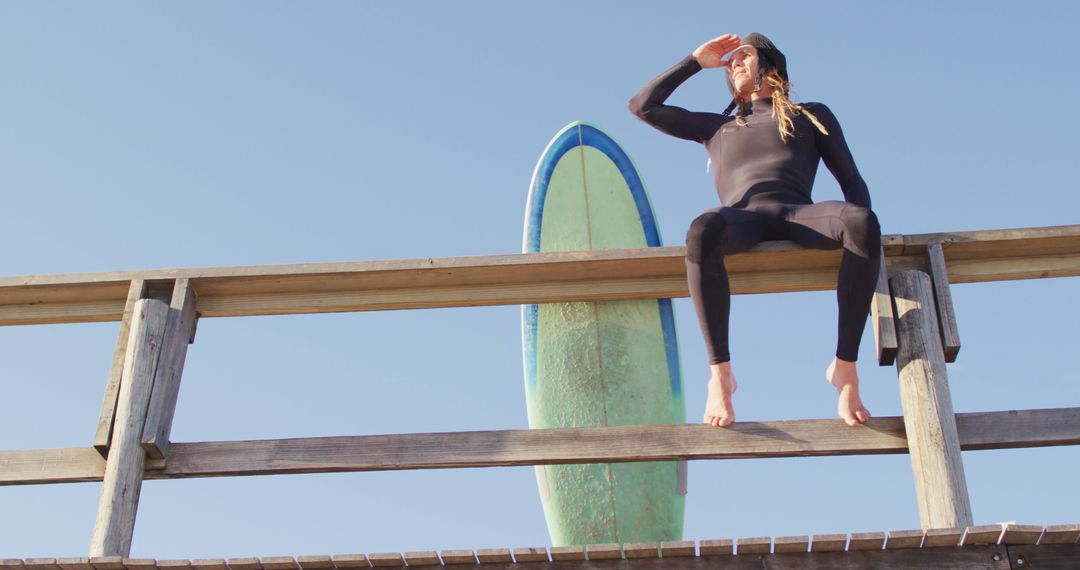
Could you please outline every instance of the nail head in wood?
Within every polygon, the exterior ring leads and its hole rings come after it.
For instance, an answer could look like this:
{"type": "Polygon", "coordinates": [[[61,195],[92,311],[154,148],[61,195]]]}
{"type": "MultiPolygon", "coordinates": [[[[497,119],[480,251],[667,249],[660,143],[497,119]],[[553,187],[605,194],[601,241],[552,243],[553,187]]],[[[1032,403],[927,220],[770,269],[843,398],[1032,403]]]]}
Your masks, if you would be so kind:
{"type": "Polygon", "coordinates": [[[902,530],[898,531],[889,531],[887,537],[885,549],[890,550],[897,549],[920,548],[922,544],[925,532],[921,530],[902,530]]]}
{"type": "Polygon", "coordinates": [[[435,551],[414,551],[412,552],[405,552],[403,555],[404,560],[408,566],[433,566],[442,565],[438,555],[435,551]]]}
{"type": "Polygon", "coordinates": [[[483,548],[476,550],[476,555],[480,564],[512,563],[513,559],[509,549],[505,548],[483,548]]]}
{"type": "Polygon", "coordinates": [[[584,549],[582,546],[559,546],[550,548],[551,561],[565,561],[586,560],[584,549]]]}
{"type": "Polygon", "coordinates": [[[879,550],[883,549],[885,541],[885,532],[862,532],[860,533],[852,533],[849,541],[848,548],[849,551],[862,550],[879,550]]]}
{"type": "Polygon", "coordinates": [[[847,543],[847,534],[821,534],[821,535],[812,535],[811,552],[827,552],[844,551],[847,543]]]}
{"type": "Polygon", "coordinates": [[[734,541],[731,539],[711,539],[699,541],[699,554],[702,556],[725,556],[734,554],[734,541]]]}
{"type": "Polygon", "coordinates": [[[661,541],[660,546],[661,556],[666,558],[675,557],[692,557],[696,556],[694,541],[661,541]]]}
{"type": "Polygon", "coordinates": [[[770,554],[771,550],[771,545],[772,541],[771,537],[743,537],[736,540],[736,555],[770,554]]]}

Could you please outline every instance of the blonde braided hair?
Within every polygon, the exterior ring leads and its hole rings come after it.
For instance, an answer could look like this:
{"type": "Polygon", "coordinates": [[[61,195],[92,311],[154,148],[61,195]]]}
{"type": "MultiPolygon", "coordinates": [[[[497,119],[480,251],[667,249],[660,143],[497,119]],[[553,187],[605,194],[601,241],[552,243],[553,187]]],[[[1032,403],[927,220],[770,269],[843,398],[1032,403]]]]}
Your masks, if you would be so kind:
{"type": "MultiPolygon", "coordinates": [[[[765,73],[763,78],[773,90],[772,99],[773,106],[772,117],[777,119],[779,133],[783,143],[794,134],[794,118],[800,114],[805,115],[822,134],[829,135],[828,131],[816,117],[802,105],[791,102],[789,95],[791,84],[780,76],[779,72],[774,67],[765,73]]],[[[745,116],[750,104],[749,99],[743,99],[741,93],[736,93],[735,98],[738,108],[736,116],[736,124],[746,126],[745,116]]]]}

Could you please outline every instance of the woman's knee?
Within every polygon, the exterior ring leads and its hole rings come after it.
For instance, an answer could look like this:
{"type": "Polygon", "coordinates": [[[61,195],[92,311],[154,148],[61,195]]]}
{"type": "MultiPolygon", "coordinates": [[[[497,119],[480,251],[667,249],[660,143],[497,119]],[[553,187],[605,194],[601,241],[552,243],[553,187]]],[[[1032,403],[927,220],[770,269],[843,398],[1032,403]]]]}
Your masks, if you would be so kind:
{"type": "Polygon", "coordinates": [[[841,213],[841,218],[846,231],[848,246],[855,249],[857,253],[869,258],[877,256],[880,250],[880,239],[881,233],[879,221],[875,213],[868,208],[849,204],[841,213]]]}
{"type": "Polygon", "coordinates": [[[722,241],[727,225],[726,221],[718,211],[709,211],[694,219],[689,228],[686,237],[687,259],[698,264],[713,251],[722,241]]]}

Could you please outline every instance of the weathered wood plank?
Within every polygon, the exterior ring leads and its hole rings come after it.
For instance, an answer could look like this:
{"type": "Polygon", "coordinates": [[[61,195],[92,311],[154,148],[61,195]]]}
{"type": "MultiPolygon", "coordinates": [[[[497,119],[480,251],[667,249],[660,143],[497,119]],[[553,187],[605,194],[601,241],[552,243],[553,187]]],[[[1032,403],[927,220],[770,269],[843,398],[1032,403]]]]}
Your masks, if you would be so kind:
{"type": "Polygon", "coordinates": [[[153,299],[140,299],[135,305],[118,403],[109,459],[106,464],[99,506],[90,547],[90,556],[129,556],[131,543],[146,458],[140,442],[156,366],[168,313],[168,305],[153,299]]]}
{"type": "Polygon", "coordinates": [[[1062,524],[1060,525],[1053,525],[1047,526],[1039,543],[1040,545],[1047,544],[1073,544],[1080,540],[1080,524],[1062,524]]]}
{"type": "Polygon", "coordinates": [[[407,566],[441,566],[442,564],[436,551],[412,551],[403,553],[403,557],[407,566]]]}
{"type": "Polygon", "coordinates": [[[131,317],[134,311],[135,303],[140,299],[144,297],[147,289],[145,280],[139,279],[133,279],[130,284],[124,306],[112,363],[107,381],[102,405],[93,441],[93,446],[103,457],[107,457],[109,443],[111,439],[114,419],[124,365],[124,360],[130,332],[131,317]]]}
{"type": "Polygon", "coordinates": [[[741,556],[759,554],[768,554],[771,550],[772,537],[743,537],[736,539],[736,555],[741,556]]]}
{"type": "Polygon", "coordinates": [[[1043,527],[1036,525],[1022,525],[1011,523],[1005,525],[1000,541],[1001,544],[1037,544],[1043,532],[1043,527]]]}
{"type": "Polygon", "coordinates": [[[658,542],[644,542],[642,543],[633,543],[624,545],[623,551],[627,559],[646,558],[658,558],[660,554],[658,542]]]}
{"type": "Polygon", "coordinates": [[[711,556],[730,556],[734,554],[735,543],[733,539],[708,539],[700,541],[698,549],[700,556],[704,557],[711,556]]]}
{"type": "Polygon", "coordinates": [[[948,272],[942,246],[939,242],[928,245],[927,252],[927,262],[930,272],[937,310],[939,327],[946,362],[955,362],[961,346],[954,306],[949,285],[948,272]]]}
{"type": "Polygon", "coordinates": [[[1057,545],[1011,545],[1007,547],[1009,560],[1013,568],[1032,568],[1042,570],[1074,570],[1080,567],[1080,545],[1072,544],[1059,544],[1057,545]]]}
{"type": "Polygon", "coordinates": [[[851,533],[848,548],[850,550],[879,550],[883,549],[885,541],[885,532],[860,532],[858,533],[851,533]]]}
{"type": "Polygon", "coordinates": [[[922,528],[968,527],[972,525],[971,507],[962,463],[960,442],[948,384],[930,277],[922,271],[902,270],[891,276],[890,285],[896,305],[899,346],[896,363],[899,379],[901,400],[922,528]]]}
{"type": "Polygon", "coordinates": [[[660,544],[661,556],[665,558],[674,557],[696,556],[694,541],[662,541],[660,544]]]}
{"type": "Polygon", "coordinates": [[[196,296],[189,279],[184,278],[176,280],[172,292],[168,317],[159,362],[153,382],[153,388],[141,442],[149,457],[163,460],[167,455],[171,431],[188,345],[193,341],[197,318],[196,309],[196,296]]]}
{"type": "Polygon", "coordinates": [[[371,566],[366,555],[357,553],[355,554],[341,554],[333,555],[332,559],[335,567],[339,569],[366,568],[371,566]]]}
{"type": "Polygon", "coordinates": [[[622,559],[622,550],[620,544],[606,543],[608,544],[587,544],[585,547],[586,556],[588,560],[603,560],[622,559]]]}
{"type": "MultiPolygon", "coordinates": [[[[128,285],[132,280],[161,281],[189,278],[199,294],[201,316],[237,316],[513,304],[564,301],[687,296],[683,247],[660,248],[337,263],[141,271],[0,278],[0,325],[120,320],[128,285]]],[[[884,251],[890,259],[907,256],[920,259],[933,239],[948,245],[950,281],[954,283],[1080,275],[1080,226],[1051,227],[883,237],[884,251]]],[[[727,260],[733,294],[834,289],[840,254],[836,251],[805,250],[789,242],[765,242],[750,252],[730,256],[727,260]]]]}
{"type": "Polygon", "coordinates": [[[587,560],[583,546],[577,546],[552,546],[549,550],[552,562],[574,561],[587,560]]]}
{"type": "Polygon", "coordinates": [[[549,561],[549,556],[546,547],[534,547],[520,548],[513,548],[512,553],[514,560],[519,563],[524,562],[545,562],[549,561]]]}
{"type": "Polygon", "coordinates": [[[895,316],[892,297],[888,282],[888,274],[883,250],[879,266],[879,275],[871,307],[872,322],[874,329],[877,355],[879,365],[885,366],[893,364],[898,346],[895,325],[895,316]]]}
{"type": "MultiPolygon", "coordinates": [[[[365,436],[346,436],[253,441],[174,443],[169,464],[148,460],[144,479],[334,472],[633,461],[882,454],[908,453],[902,417],[880,417],[859,428],[849,428],[837,420],[799,420],[737,423],[724,431],[696,425],[602,427],[541,430],[519,430],[365,436]]],[[[956,414],[962,450],[972,450],[1080,444],[1080,408],[1049,409],[956,414]]],[[[0,452],[0,485],[57,483],[99,481],[103,477],[105,463],[91,447],[0,452]]]]}
{"type": "Polygon", "coordinates": [[[820,535],[813,535],[812,539],[811,552],[841,551],[845,550],[847,540],[847,535],[843,534],[824,534],[820,535]]]}
{"type": "Polygon", "coordinates": [[[513,561],[510,550],[506,548],[481,548],[476,550],[476,555],[480,564],[497,564],[512,563],[513,561]]]}
{"type": "Polygon", "coordinates": [[[920,548],[926,532],[922,530],[900,530],[898,531],[890,531],[887,536],[887,540],[885,545],[885,549],[890,550],[916,548],[920,548]]]}
{"type": "Polygon", "coordinates": [[[925,536],[923,542],[922,548],[949,547],[954,547],[959,546],[964,530],[961,528],[931,528],[926,530],[925,536]]]}
{"type": "Polygon", "coordinates": [[[810,537],[806,535],[801,535],[797,536],[778,536],[773,539],[773,551],[776,553],[791,553],[795,552],[802,553],[808,552],[810,547],[810,537]]]}
{"type": "MultiPolygon", "coordinates": [[[[195,559],[190,561],[192,570],[229,570],[229,569],[224,559],[195,559]]],[[[325,567],[332,568],[332,564],[325,567]]]]}
{"type": "Polygon", "coordinates": [[[445,565],[473,565],[477,564],[477,559],[474,552],[468,549],[450,549],[439,552],[441,557],[445,565]]]}

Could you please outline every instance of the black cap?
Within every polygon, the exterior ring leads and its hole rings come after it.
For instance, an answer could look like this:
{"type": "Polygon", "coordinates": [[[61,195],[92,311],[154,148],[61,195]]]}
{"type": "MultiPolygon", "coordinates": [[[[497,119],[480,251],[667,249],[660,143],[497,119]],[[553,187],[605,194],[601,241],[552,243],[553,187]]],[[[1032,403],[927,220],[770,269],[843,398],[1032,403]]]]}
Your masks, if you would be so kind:
{"type": "Polygon", "coordinates": [[[758,51],[760,69],[763,73],[772,68],[776,68],[780,75],[785,81],[789,81],[786,64],[786,58],[771,40],[762,34],[755,32],[746,36],[742,41],[742,45],[749,45],[755,47],[758,51]]]}

